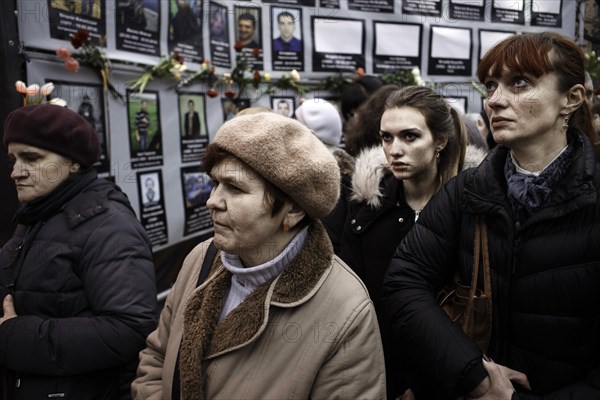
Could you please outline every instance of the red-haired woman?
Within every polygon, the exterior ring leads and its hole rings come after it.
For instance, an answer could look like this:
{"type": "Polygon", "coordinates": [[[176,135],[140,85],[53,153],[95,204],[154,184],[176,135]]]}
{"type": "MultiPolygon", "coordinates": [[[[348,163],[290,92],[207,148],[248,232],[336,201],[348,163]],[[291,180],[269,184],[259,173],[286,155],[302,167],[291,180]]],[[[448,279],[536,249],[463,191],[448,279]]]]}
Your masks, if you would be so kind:
{"type": "Polygon", "coordinates": [[[384,284],[384,303],[393,324],[397,342],[403,347],[404,359],[418,374],[420,382],[412,382],[417,398],[518,399],[596,399],[600,398],[600,263],[600,172],[595,161],[592,143],[595,139],[585,98],[583,53],[573,41],[557,33],[532,33],[512,36],[499,43],[484,56],[478,68],[478,78],[486,86],[489,98],[486,105],[494,138],[498,145],[477,168],[461,173],[434,196],[420,217],[419,222],[403,241],[389,267],[384,284]],[[436,292],[458,272],[463,282],[470,282],[475,221],[478,216],[485,216],[489,241],[493,306],[491,341],[486,356],[448,317],[436,302],[436,292]]]}

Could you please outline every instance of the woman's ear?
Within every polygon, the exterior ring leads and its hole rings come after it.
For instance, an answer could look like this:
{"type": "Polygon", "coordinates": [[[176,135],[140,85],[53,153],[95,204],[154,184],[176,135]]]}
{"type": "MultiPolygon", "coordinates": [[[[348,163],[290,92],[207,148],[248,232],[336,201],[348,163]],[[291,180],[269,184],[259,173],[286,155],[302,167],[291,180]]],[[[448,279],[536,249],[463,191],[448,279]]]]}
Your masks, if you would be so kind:
{"type": "Polygon", "coordinates": [[[444,138],[438,140],[435,148],[437,153],[439,153],[446,147],[448,142],[448,138],[444,137],[444,138]]]}
{"type": "Polygon", "coordinates": [[[303,210],[295,204],[291,204],[285,215],[283,220],[283,224],[288,230],[293,228],[304,218],[306,214],[304,210],[303,210]]]}
{"type": "Polygon", "coordinates": [[[584,86],[580,84],[575,84],[568,92],[566,98],[565,110],[567,114],[571,114],[584,102],[585,98],[585,90],[584,86]]]}

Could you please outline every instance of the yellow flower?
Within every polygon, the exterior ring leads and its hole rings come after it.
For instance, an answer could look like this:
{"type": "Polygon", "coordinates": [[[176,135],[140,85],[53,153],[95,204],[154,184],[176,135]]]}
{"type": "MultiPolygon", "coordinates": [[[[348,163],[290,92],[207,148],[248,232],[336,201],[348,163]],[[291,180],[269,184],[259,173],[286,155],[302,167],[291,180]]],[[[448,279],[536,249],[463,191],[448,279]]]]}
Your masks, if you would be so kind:
{"type": "Polygon", "coordinates": [[[266,72],[263,76],[265,81],[268,82],[271,80],[271,76],[270,73],[266,72]]]}

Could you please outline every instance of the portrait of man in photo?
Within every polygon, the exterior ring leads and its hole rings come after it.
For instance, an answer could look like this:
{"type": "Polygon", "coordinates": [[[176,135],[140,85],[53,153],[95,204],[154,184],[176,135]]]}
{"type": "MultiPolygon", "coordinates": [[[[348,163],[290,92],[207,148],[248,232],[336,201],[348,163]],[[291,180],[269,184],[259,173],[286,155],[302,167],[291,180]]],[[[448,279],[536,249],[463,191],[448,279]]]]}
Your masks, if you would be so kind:
{"type": "Polygon", "coordinates": [[[290,11],[286,10],[277,13],[277,28],[280,35],[273,40],[272,49],[275,52],[302,52],[302,44],[301,40],[294,36],[297,29],[296,26],[297,17],[293,15],[290,11]]]}
{"type": "Polygon", "coordinates": [[[140,183],[142,186],[142,191],[143,195],[142,200],[142,204],[147,207],[159,204],[160,196],[160,190],[158,182],[158,178],[157,174],[142,175],[142,180],[140,183]]]}
{"type": "Polygon", "coordinates": [[[198,138],[200,135],[200,120],[199,113],[195,109],[195,103],[193,99],[189,99],[187,105],[188,103],[188,110],[184,116],[184,131],[185,137],[190,138],[198,138]]]}
{"type": "Polygon", "coordinates": [[[237,29],[237,41],[242,48],[260,48],[261,46],[258,40],[259,36],[257,30],[258,23],[256,15],[249,10],[243,12],[238,16],[237,29]]]}
{"type": "Polygon", "coordinates": [[[288,117],[292,117],[294,110],[294,98],[290,97],[271,97],[271,108],[277,113],[283,116],[288,117]]]}
{"type": "Polygon", "coordinates": [[[218,7],[211,3],[210,7],[210,40],[223,43],[229,43],[228,26],[227,13],[227,9],[225,8],[218,7]]]}

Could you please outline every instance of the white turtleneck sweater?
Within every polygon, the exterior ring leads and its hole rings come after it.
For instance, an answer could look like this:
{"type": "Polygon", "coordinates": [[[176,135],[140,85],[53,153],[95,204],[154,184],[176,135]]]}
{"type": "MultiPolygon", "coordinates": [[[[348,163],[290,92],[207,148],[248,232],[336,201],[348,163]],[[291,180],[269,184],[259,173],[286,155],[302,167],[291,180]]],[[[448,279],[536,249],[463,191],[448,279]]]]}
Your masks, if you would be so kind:
{"type": "Polygon", "coordinates": [[[308,235],[308,226],[300,231],[290,242],[282,252],[273,259],[260,265],[252,267],[245,267],[238,256],[221,252],[221,260],[225,269],[232,273],[231,283],[231,287],[221,312],[220,321],[247,298],[255,289],[279,275],[285,270],[295,256],[299,253],[303,246],[308,235]]]}

